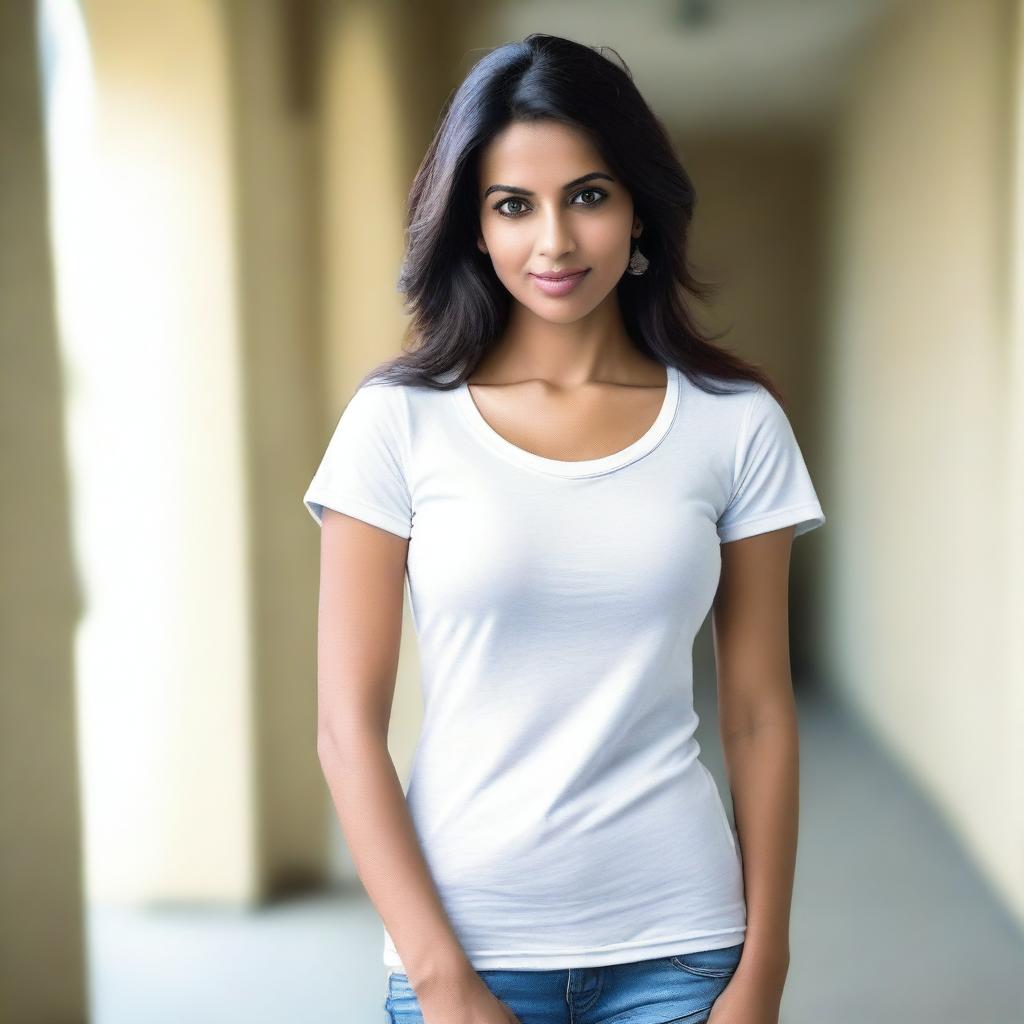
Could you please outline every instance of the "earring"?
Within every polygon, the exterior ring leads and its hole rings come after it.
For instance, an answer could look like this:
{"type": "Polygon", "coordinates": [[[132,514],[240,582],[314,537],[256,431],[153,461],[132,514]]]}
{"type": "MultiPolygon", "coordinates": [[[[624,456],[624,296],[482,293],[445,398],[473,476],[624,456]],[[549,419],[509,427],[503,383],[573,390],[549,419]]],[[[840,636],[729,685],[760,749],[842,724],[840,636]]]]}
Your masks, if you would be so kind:
{"type": "Polygon", "coordinates": [[[640,250],[638,245],[634,244],[633,250],[627,268],[627,272],[635,276],[643,275],[649,266],[649,261],[640,250]]]}

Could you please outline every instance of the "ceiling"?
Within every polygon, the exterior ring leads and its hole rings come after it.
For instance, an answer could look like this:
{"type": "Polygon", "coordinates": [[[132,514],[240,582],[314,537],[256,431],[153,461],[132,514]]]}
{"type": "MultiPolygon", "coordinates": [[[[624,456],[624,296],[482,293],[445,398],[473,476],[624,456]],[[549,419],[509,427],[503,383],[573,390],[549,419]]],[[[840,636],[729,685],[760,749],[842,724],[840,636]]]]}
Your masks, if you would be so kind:
{"type": "Polygon", "coordinates": [[[501,0],[468,8],[464,22],[467,66],[491,47],[537,32],[555,33],[590,45],[612,46],[631,69],[637,85],[655,111],[676,131],[730,132],[783,127],[812,131],[823,124],[841,100],[852,62],[862,41],[885,17],[910,0],[546,0],[501,0]]]}

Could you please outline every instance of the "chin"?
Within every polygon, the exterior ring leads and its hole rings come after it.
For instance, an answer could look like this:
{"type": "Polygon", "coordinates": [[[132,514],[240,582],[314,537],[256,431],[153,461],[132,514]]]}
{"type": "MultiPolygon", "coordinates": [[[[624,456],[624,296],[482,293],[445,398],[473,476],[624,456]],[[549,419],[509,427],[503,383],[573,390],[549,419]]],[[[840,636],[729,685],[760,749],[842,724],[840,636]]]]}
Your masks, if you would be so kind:
{"type": "Polygon", "coordinates": [[[555,310],[530,307],[535,316],[550,323],[566,324],[575,322],[584,318],[592,311],[592,307],[585,308],[565,306],[555,310]]]}

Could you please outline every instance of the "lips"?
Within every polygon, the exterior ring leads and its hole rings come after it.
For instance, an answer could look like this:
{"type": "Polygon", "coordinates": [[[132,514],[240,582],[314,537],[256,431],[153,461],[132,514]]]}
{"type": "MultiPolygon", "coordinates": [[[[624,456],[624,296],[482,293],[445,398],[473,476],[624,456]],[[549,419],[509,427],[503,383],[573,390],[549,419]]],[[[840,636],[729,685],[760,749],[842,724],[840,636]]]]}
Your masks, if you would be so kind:
{"type": "Polygon", "coordinates": [[[574,272],[564,272],[558,275],[546,275],[532,274],[535,286],[545,294],[549,296],[561,296],[569,294],[584,278],[589,268],[574,272]]]}
{"type": "Polygon", "coordinates": [[[575,268],[558,272],[534,273],[532,276],[547,280],[563,280],[568,277],[584,273],[589,268],[575,268]]]}

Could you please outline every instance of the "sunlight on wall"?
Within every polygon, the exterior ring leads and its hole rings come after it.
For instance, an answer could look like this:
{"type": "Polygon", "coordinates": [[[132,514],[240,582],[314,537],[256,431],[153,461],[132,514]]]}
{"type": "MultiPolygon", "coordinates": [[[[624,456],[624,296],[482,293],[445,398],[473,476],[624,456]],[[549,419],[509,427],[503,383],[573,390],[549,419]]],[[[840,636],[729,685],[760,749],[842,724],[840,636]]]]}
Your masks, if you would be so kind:
{"type": "Polygon", "coordinates": [[[76,649],[86,886],[89,899],[244,898],[253,884],[245,565],[245,520],[223,496],[243,494],[231,232],[221,28],[211,4],[148,4],[145,15],[106,0],[42,0],[40,10],[59,327],[67,392],[67,444],[71,463],[75,549],[86,602],[76,649]]]}

